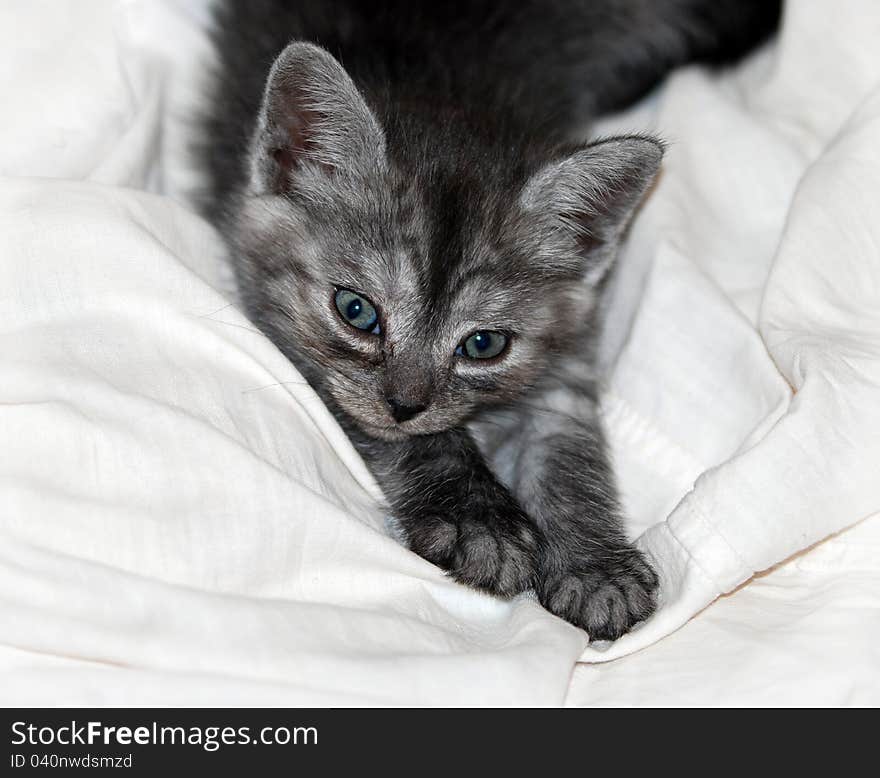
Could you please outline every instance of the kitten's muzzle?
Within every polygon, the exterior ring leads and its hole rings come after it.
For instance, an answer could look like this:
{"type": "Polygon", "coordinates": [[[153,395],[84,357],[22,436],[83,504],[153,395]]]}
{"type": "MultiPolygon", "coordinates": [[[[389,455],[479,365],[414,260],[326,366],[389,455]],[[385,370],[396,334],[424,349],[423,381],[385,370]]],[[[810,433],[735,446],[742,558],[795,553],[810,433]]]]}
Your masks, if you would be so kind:
{"type": "Polygon", "coordinates": [[[407,421],[413,418],[427,409],[427,404],[420,404],[412,405],[401,403],[394,398],[390,397],[385,398],[391,412],[392,417],[399,423],[407,421]]]}

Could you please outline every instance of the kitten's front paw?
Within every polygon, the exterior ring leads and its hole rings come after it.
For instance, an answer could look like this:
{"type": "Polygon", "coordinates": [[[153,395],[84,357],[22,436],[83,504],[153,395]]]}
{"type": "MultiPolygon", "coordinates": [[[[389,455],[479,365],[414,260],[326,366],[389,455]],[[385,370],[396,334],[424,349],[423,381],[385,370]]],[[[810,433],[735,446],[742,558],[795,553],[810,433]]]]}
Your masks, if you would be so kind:
{"type": "Polygon", "coordinates": [[[641,553],[633,547],[624,546],[599,561],[585,561],[579,566],[548,574],[539,582],[538,591],[540,602],[551,612],[586,630],[592,640],[615,640],[627,632],[636,624],[652,615],[656,606],[656,592],[659,582],[656,574],[641,553]]]}
{"type": "Polygon", "coordinates": [[[505,597],[510,597],[534,586],[537,551],[537,530],[525,514],[516,506],[483,506],[472,514],[453,518],[423,517],[409,533],[410,547],[422,557],[447,570],[461,583],[505,597]]]}

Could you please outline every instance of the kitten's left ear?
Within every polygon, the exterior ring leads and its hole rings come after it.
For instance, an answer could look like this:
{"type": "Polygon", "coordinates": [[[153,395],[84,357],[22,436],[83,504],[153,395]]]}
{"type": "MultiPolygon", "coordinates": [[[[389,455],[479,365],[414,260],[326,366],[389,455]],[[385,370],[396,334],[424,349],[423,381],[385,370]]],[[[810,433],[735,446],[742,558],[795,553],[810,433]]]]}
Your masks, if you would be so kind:
{"type": "Polygon", "coordinates": [[[657,175],[663,154],[661,142],[647,137],[635,136],[614,138],[594,143],[542,168],[529,179],[522,192],[519,204],[537,226],[536,236],[541,244],[538,250],[544,261],[563,271],[582,272],[589,282],[597,282],[607,270],[613,260],[619,240],[634,210],[657,175]]]}
{"type": "Polygon", "coordinates": [[[287,46],[276,59],[268,76],[251,148],[251,191],[256,194],[282,194],[289,191],[299,180],[316,174],[320,177],[351,176],[369,176],[385,164],[385,136],[376,118],[351,78],[339,62],[327,51],[313,44],[296,42],[287,46]]]}

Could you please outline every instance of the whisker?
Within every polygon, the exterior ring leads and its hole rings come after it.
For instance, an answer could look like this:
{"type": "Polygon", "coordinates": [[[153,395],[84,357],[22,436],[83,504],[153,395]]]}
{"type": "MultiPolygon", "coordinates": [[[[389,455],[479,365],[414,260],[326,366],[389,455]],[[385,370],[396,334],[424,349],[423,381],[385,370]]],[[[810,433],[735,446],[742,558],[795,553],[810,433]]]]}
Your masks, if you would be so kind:
{"type": "Polygon", "coordinates": [[[195,318],[207,318],[207,320],[213,323],[217,323],[236,328],[245,330],[246,331],[265,336],[263,332],[258,329],[226,321],[208,318],[203,316],[198,316],[195,318]]]}
{"type": "Polygon", "coordinates": [[[198,318],[209,318],[235,305],[231,302],[209,313],[197,315],[198,318]]]}
{"type": "Polygon", "coordinates": [[[263,386],[256,387],[246,390],[242,390],[241,394],[246,394],[255,392],[274,387],[290,385],[302,386],[303,385],[308,385],[308,381],[303,380],[299,381],[286,381],[273,383],[263,386]]]}
{"type": "Polygon", "coordinates": [[[522,399],[517,402],[518,404],[531,410],[561,418],[581,426],[590,427],[590,422],[581,417],[568,412],[535,404],[522,399]]]}

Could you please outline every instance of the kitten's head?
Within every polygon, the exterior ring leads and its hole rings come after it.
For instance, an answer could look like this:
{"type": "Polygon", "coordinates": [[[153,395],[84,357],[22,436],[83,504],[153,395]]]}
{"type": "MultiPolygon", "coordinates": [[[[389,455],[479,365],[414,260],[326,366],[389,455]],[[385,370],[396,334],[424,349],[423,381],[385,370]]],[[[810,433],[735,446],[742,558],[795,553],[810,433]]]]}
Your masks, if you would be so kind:
{"type": "Polygon", "coordinates": [[[241,255],[241,293],[259,324],[367,434],[389,440],[457,427],[478,408],[513,399],[537,379],[556,354],[572,351],[595,303],[595,288],[613,259],[622,229],[658,169],[662,151],[658,142],[644,138],[620,138],[537,156],[532,145],[522,150],[455,136],[460,128],[439,129],[433,138],[407,136],[405,129],[383,128],[350,77],[330,54],[310,44],[295,43],[280,55],[270,73],[250,153],[249,181],[235,208],[234,240],[241,255]]]}

